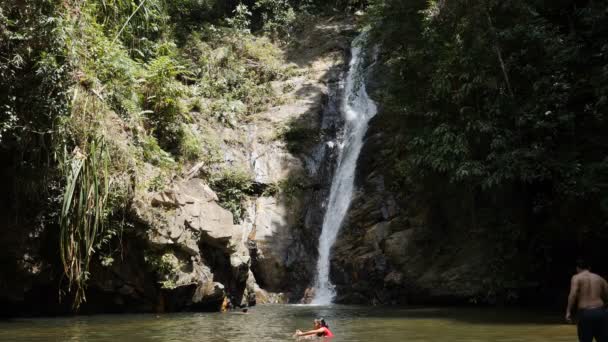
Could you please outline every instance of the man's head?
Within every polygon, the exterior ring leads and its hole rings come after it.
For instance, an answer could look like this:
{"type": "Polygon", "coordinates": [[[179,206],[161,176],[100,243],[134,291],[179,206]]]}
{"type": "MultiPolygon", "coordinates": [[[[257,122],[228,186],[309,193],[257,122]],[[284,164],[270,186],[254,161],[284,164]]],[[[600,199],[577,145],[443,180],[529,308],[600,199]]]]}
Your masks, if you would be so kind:
{"type": "Polygon", "coordinates": [[[583,258],[578,258],[576,264],[577,273],[579,273],[590,269],[589,265],[585,259],[583,258]]]}

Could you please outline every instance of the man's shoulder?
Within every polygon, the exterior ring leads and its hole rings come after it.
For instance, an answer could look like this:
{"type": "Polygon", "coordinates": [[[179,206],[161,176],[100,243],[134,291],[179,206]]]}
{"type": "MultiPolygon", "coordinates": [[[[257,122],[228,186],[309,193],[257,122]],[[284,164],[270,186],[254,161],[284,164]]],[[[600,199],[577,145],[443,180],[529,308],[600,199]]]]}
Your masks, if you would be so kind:
{"type": "Polygon", "coordinates": [[[602,280],[600,281],[605,281],[605,280],[601,275],[594,273],[590,273],[590,274],[593,279],[602,280]]]}
{"type": "Polygon", "coordinates": [[[583,274],[579,273],[572,276],[572,282],[577,283],[579,283],[585,279],[589,279],[590,275],[588,274],[583,274]]]}
{"type": "Polygon", "coordinates": [[[605,281],[603,277],[595,273],[590,272],[586,272],[586,273],[577,274],[572,277],[572,281],[578,282],[579,281],[583,280],[595,282],[600,281],[605,281]]]}

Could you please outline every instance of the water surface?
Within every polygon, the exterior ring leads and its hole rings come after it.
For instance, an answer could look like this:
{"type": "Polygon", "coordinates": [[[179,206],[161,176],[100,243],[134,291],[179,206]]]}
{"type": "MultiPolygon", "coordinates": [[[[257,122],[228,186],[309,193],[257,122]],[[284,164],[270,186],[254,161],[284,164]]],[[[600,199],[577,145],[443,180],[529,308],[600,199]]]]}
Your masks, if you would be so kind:
{"type": "Polygon", "coordinates": [[[575,326],[561,324],[561,315],[518,311],[466,309],[398,308],[339,306],[262,305],[252,308],[247,315],[227,313],[189,313],[154,315],[150,314],[134,315],[107,315],[52,318],[18,319],[0,322],[0,341],[44,341],[48,342],[63,341],[90,341],[130,342],[175,341],[187,342],[198,341],[294,341],[292,334],[297,329],[308,329],[314,317],[325,317],[336,337],[331,342],[350,341],[410,341],[414,342],[447,341],[502,341],[507,342],[576,341],[575,326]]]}

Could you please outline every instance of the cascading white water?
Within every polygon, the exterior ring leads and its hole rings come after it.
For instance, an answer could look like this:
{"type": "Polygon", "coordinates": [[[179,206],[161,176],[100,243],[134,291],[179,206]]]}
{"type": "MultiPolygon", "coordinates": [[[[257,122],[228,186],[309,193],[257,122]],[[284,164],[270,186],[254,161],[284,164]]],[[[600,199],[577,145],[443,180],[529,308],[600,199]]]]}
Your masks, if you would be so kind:
{"type": "Polygon", "coordinates": [[[319,244],[319,256],[317,266],[317,273],[314,296],[312,303],[323,305],[331,303],[335,295],[334,285],[329,281],[330,259],[330,251],[334,244],[344,218],[350,205],[353,193],[356,164],[363,144],[363,139],[367,130],[369,121],[377,112],[377,108],[374,102],[368,96],[364,80],[364,74],[363,62],[364,52],[361,47],[368,33],[363,32],[354,40],[351,48],[352,54],[348,74],[346,79],[341,111],[345,121],[344,136],[340,148],[337,164],[330,191],[329,199],[323,223],[319,244]]]}

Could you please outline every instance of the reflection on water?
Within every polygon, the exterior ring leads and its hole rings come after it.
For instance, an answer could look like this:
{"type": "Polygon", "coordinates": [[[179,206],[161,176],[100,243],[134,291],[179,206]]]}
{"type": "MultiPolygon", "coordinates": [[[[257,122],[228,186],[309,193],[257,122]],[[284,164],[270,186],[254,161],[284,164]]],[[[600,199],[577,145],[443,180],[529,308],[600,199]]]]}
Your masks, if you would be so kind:
{"type": "Polygon", "coordinates": [[[337,306],[266,305],[252,308],[249,314],[191,313],[156,315],[106,315],[62,318],[18,319],[0,322],[0,341],[43,341],[47,342],[64,341],[91,342],[102,341],[119,342],[178,341],[182,342],[203,341],[293,341],[292,334],[297,329],[309,329],[314,317],[325,317],[336,337],[331,342],[350,341],[411,341],[415,342],[448,341],[498,341],[511,342],[576,341],[575,327],[561,324],[560,316],[526,312],[464,309],[430,309],[337,306]]]}

